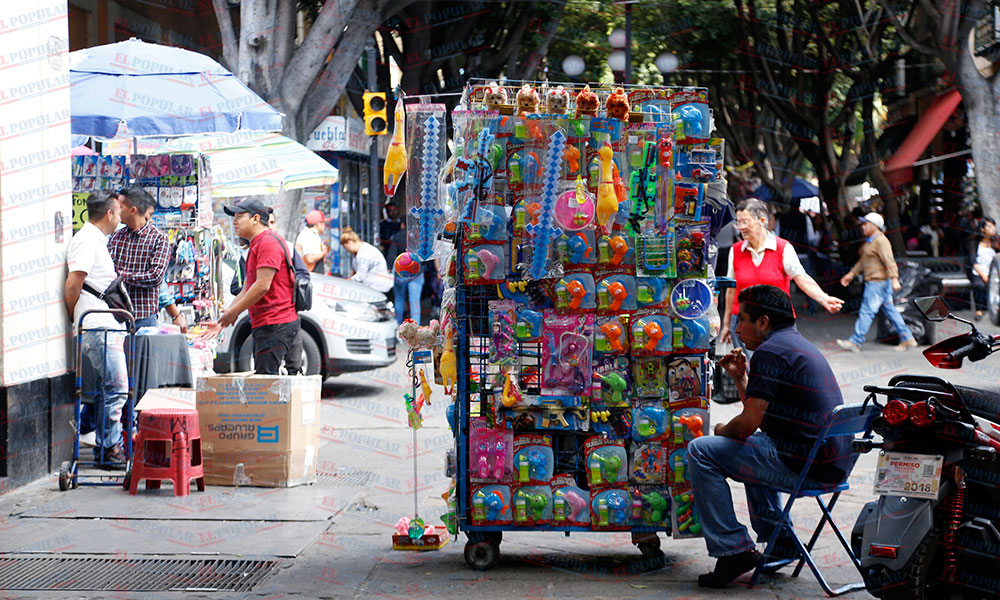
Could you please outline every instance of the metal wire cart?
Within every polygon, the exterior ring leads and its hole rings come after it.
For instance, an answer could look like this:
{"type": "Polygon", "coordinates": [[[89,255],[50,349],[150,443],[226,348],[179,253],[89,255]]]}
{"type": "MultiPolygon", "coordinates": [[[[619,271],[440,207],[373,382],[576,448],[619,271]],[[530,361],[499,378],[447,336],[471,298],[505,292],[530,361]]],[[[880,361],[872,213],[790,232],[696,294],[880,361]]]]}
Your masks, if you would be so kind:
{"type": "MultiPolygon", "coordinates": [[[[712,367],[707,355],[718,324],[716,280],[709,264],[712,210],[729,210],[726,199],[714,206],[707,188],[721,181],[722,140],[709,137],[711,120],[704,89],[631,87],[593,90],[568,84],[535,91],[541,84],[472,82],[462,105],[453,115],[456,157],[441,183],[455,218],[454,297],[442,306],[446,353],[453,342],[457,377],[454,427],[457,451],[454,505],[458,528],[468,535],[464,558],[473,569],[488,569],[497,562],[503,531],[628,531],[645,557],[661,557],[659,531],[678,538],[701,535],[690,484],[685,474],[687,443],[708,433],[712,367]]],[[[408,230],[420,232],[423,216],[412,210],[408,230]]]]}

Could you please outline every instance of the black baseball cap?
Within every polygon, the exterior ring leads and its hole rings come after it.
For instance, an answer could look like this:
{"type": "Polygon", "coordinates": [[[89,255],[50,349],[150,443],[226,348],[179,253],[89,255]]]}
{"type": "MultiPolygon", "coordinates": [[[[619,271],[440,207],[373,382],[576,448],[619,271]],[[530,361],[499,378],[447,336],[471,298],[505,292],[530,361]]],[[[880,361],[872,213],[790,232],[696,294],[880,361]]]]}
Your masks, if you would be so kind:
{"type": "Polygon", "coordinates": [[[271,211],[271,208],[267,206],[262,202],[255,198],[246,198],[230,206],[224,207],[225,213],[230,216],[234,216],[239,213],[247,213],[251,216],[256,215],[260,216],[261,220],[266,222],[271,211]]]}

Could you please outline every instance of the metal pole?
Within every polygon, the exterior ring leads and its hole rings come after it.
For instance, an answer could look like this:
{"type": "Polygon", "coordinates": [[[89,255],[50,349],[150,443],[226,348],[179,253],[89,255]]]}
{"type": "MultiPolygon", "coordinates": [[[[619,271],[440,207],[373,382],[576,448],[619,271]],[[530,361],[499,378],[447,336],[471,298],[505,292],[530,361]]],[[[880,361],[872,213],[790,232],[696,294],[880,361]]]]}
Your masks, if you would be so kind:
{"type": "MultiPolygon", "coordinates": [[[[378,151],[377,136],[373,136],[370,140],[369,162],[368,209],[367,213],[362,213],[368,217],[364,226],[368,231],[370,237],[377,247],[381,241],[377,239],[378,231],[378,225],[381,214],[380,205],[381,207],[381,188],[378,184],[378,151]]],[[[366,42],[367,68],[367,86],[370,91],[375,91],[377,86],[376,59],[375,48],[372,38],[366,42]]]]}
{"type": "Polygon", "coordinates": [[[629,84],[631,83],[632,69],[632,55],[631,18],[633,5],[630,3],[625,6],[625,31],[626,35],[625,52],[625,66],[624,83],[629,84]]]}

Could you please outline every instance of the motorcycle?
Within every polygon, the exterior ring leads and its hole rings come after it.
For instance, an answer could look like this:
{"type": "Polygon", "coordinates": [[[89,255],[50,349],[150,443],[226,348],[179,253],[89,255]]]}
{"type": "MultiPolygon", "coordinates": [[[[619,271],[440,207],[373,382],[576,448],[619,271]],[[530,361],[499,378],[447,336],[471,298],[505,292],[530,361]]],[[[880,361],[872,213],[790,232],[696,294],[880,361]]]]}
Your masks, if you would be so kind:
{"type": "MultiPolygon", "coordinates": [[[[869,592],[883,600],[906,599],[921,600],[994,598],[1000,596],[1000,466],[1000,393],[958,385],[935,376],[897,375],[885,386],[864,386],[868,399],[882,409],[872,425],[883,441],[867,438],[853,441],[853,450],[862,454],[879,449],[875,488],[878,499],[865,505],[852,530],[851,544],[869,592]]],[[[971,331],[943,341],[922,352],[935,368],[959,369],[965,359],[979,361],[1000,349],[1000,337],[981,334],[973,323],[953,315],[942,297],[915,298],[914,302],[926,320],[934,323],[951,319],[970,325],[971,331]]]]}

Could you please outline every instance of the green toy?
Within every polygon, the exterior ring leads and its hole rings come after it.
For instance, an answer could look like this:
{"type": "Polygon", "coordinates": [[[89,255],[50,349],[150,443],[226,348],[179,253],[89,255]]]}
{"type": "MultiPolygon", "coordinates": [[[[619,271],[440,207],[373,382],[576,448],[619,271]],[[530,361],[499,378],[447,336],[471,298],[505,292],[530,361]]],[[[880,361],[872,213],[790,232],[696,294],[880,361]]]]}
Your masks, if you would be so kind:
{"type": "Polygon", "coordinates": [[[643,495],[643,500],[649,505],[649,509],[651,522],[656,523],[660,522],[664,519],[664,514],[668,508],[668,501],[659,493],[654,491],[643,495]]]}
{"type": "Polygon", "coordinates": [[[614,482],[618,481],[618,473],[622,464],[622,458],[616,454],[608,456],[604,456],[596,452],[591,455],[590,463],[592,483],[599,484],[605,481],[614,482]]]}
{"type": "Polygon", "coordinates": [[[622,395],[627,387],[627,381],[619,374],[614,372],[610,372],[603,375],[599,376],[603,385],[611,389],[611,397],[607,404],[614,405],[618,405],[622,403],[622,395]]]}
{"type": "Polygon", "coordinates": [[[532,513],[533,520],[538,521],[544,517],[545,510],[548,505],[548,499],[545,494],[540,493],[536,494],[531,494],[527,495],[530,509],[532,513]]]}

